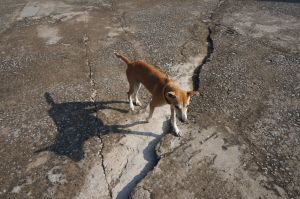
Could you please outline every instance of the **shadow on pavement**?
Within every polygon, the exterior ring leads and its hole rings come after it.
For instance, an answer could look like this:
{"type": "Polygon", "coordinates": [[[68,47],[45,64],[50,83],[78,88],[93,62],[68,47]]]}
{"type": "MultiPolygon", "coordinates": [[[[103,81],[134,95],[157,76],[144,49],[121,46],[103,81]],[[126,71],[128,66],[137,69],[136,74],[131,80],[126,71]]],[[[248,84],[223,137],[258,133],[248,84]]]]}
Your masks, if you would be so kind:
{"type": "Polygon", "coordinates": [[[46,92],[44,96],[47,102],[51,106],[48,112],[49,116],[52,118],[56,126],[58,132],[55,138],[54,143],[49,146],[43,148],[36,151],[36,153],[44,151],[51,151],[58,155],[63,155],[68,157],[75,161],[81,161],[84,157],[83,145],[85,141],[94,136],[100,136],[109,133],[114,133],[131,134],[145,136],[149,136],[157,138],[158,135],[150,132],[145,132],[131,131],[126,128],[145,123],[145,121],[139,121],[128,124],[122,125],[106,125],[98,118],[94,115],[97,111],[105,109],[109,109],[121,112],[122,113],[126,113],[129,111],[112,107],[108,105],[119,103],[128,103],[124,101],[113,101],[91,102],[76,102],[56,103],[53,99],[50,94],[46,92]]]}

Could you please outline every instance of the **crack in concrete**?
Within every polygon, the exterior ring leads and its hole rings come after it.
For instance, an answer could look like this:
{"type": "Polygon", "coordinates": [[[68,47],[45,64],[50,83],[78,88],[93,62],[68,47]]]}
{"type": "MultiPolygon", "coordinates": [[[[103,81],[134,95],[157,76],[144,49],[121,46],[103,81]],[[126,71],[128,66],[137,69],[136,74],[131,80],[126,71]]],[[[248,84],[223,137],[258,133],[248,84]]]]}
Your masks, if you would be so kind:
{"type": "Polygon", "coordinates": [[[108,182],[106,170],[104,163],[104,158],[103,154],[104,144],[103,139],[100,135],[99,137],[101,142],[101,148],[99,152],[99,153],[101,157],[101,164],[104,174],[106,183],[107,183],[109,194],[111,199],[112,197],[113,199],[112,189],[110,183],[108,182]]]}
{"type": "MultiPolygon", "coordinates": [[[[97,95],[97,91],[95,88],[95,80],[93,77],[93,73],[92,66],[90,61],[89,54],[90,50],[88,44],[89,38],[87,34],[85,34],[83,38],[83,40],[85,48],[85,61],[86,65],[89,70],[88,76],[90,81],[91,89],[92,92],[90,96],[90,100],[93,104],[94,110],[93,114],[95,115],[95,123],[97,123],[96,118],[97,112],[95,100],[97,95]]],[[[104,157],[103,153],[104,145],[103,139],[101,135],[98,136],[101,142],[101,148],[99,152],[99,153],[101,157],[101,164],[105,178],[105,179],[110,197],[111,199],[112,197],[112,189],[109,182],[108,182],[106,169],[104,163],[104,157]]],[[[98,129],[96,129],[96,132],[100,132],[100,130],[98,129]]],[[[98,127],[94,127],[96,128],[98,127]]]]}
{"type": "Polygon", "coordinates": [[[124,173],[125,169],[126,170],[128,163],[128,159],[126,159],[126,162],[124,167],[123,167],[121,172],[118,176],[115,181],[112,182],[112,183],[114,186],[120,182],[120,179],[124,173]]]}
{"type": "Polygon", "coordinates": [[[208,43],[207,50],[207,54],[202,61],[196,68],[192,76],[193,84],[193,89],[194,91],[198,91],[200,87],[200,74],[203,66],[208,63],[211,59],[212,55],[214,51],[214,47],[212,38],[211,37],[212,32],[210,28],[208,26],[208,30],[207,43],[208,43]]]}

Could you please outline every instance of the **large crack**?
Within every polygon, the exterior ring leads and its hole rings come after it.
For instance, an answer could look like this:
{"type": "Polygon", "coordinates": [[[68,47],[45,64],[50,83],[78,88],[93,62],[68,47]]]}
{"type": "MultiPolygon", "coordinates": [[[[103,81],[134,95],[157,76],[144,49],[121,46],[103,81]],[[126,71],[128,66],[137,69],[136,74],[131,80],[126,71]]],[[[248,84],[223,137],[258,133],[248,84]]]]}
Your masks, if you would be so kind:
{"type": "MultiPolygon", "coordinates": [[[[202,61],[197,67],[194,71],[192,78],[193,82],[193,89],[194,91],[198,91],[200,87],[200,82],[201,82],[200,78],[200,74],[203,67],[206,64],[210,61],[211,61],[213,52],[214,52],[214,44],[212,38],[211,39],[212,31],[211,29],[208,25],[208,29],[207,44],[208,42],[207,50],[207,54],[202,61]]],[[[211,21],[215,12],[217,12],[218,8],[219,10],[225,2],[225,0],[220,0],[217,7],[213,10],[207,18],[210,19],[207,21],[211,21]]]]}
{"type": "Polygon", "coordinates": [[[113,198],[112,189],[109,182],[108,182],[106,170],[104,163],[104,157],[103,153],[104,145],[103,139],[100,135],[99,137],[101,142],[101,148],[99,152],[99,153],[101,157],[101,164],[104,174],[106,183],[107,183],[108,190],[109,192],[110,198],[113,198]]]}
{"type": "Polygon", "coordinates": [[[208,26],[208,30],[207,43],[208,43],[207,50],[207,54],[202,61],[196,68],[194,71],[192,78],[193,82],[193,89],[194,91],[198,91],[200,87],[200,74],[202,69],[204,65],[208,63],[211,59],[214,49],[213,41],[211,37],[212,32],[210,28],[208,26]]]}
{"type": "MultiPolygon", "coordinates": [[[[93,71],[89,56],[90,52],[89,54],[90,50],[88,44],[89,38],[87,34],[85,34],[83,38],[83,40],[85,48],[85,59],[86,67],[87,67],[89,71],[88,76],[91,88],[91,91],[90,100],[93,104],[94,109],[93,113],[95,116],[97,115],[97,106],[95,102],[97,91],[95,88],[95,80],[93,77],[93,71]]],[[[99,133],[99,138],[101,142],[101,147],[99,152],[101,159],[101,166],[105,177],[105,181],[107,185],[108,191],[111,199],[112,197],[112,189],[109,182],[108,182],[106,169],[104,163],[104,154],[103,156],[104,142],[102,137],[99,133]]],[[[102,130],[98,129],[96,129],[96,132],[100,132],[102,130]]],[[[95,124],[97,123],[97,118],[96,116],[95,118],[95,124]]],[[[97,125],[94,127],[97,128],[97,125]]]]}

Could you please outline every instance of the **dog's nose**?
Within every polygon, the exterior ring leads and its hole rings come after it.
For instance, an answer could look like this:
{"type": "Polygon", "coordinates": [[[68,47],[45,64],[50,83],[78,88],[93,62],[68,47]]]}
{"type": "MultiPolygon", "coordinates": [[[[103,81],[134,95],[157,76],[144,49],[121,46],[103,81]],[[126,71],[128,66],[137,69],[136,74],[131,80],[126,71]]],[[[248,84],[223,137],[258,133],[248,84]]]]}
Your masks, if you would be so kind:
{"type": "Polygon", "coordinates": [[[182,114],[182,117],[181,117],[183,121],[183,122],[187,122],[187,115],[186,114],[182,114]]]}
{"type": "Polygon", "coordinates": [[[179,119],[182,123],[186,123],[187,121],[187,119],[185,118],[179,118],[179,119]]]}

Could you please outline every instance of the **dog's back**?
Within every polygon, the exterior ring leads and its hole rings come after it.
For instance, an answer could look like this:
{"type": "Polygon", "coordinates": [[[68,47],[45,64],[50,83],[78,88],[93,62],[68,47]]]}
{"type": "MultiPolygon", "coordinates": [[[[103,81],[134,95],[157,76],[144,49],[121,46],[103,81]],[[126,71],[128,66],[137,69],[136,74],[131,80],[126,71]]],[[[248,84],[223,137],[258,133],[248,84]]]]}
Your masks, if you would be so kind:
{"type": "Polygon", "coordinates": [[[166,84],[170,81],[166,75],[160,71],[155,67],[142,61],[131,61],[126,57],[115,52],[114,54],[119,58],[123,60],[128,66],[126,72],[127,77],[129,82],[134,84],[135,82],[139,82],[143,84],[149,92],[153,95],[160,95],[165,84],[166,84]]]}
{"type": "Polygon", "coordinates": [[[127,73],[127,77],[131,79],[133,81],[141,82],[147,89],[152,94],[156,94],[162,91],[163,90],[161,90],[164,86],[169,80],[167,76],[157,69],[157,68],[142,61],[137,61],[129,64],[126,73],[127,73]]]}

